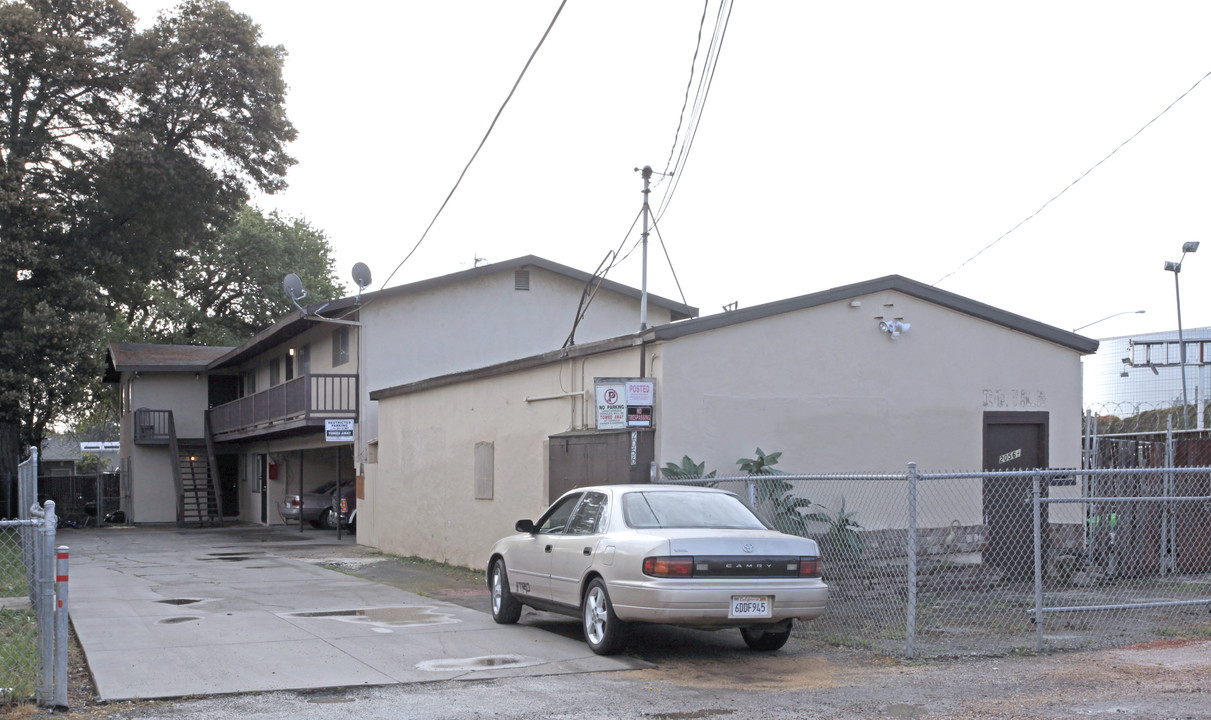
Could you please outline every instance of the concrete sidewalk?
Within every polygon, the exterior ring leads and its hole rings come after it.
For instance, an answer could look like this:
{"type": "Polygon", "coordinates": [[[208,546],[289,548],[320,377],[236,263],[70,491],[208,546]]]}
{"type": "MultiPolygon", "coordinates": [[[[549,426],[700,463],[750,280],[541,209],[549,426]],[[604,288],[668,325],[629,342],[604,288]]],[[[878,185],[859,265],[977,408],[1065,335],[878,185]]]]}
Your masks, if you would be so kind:
{"type": "MultiPolygon", "coordinates": [[[[313,548],[318,556],[341,554],[333,532],[239,526],[219,529],[109,528],[61,532],[58,543],[70,546],[70,616],[102,700],[167,697],[556,674],[633,669],[648,665],[628,658],[604,658],[593,654],[584,643],[534,627],[496,625],[489,614],[342,573],[293,557],[313,548]]],[[[345,539],[350,551],[361,550],[345,539]]]]}

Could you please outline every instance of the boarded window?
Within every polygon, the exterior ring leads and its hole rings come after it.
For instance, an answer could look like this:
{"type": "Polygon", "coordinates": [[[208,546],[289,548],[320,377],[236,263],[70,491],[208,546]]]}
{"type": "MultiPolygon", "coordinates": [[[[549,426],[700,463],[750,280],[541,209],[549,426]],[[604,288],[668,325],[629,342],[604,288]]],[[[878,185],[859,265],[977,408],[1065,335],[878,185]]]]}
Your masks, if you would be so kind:
{"type": "Polygon", "coordinates": [[[493,499],[494,493],[494,444],[490,442],[478,442],[475,446],[475,499],[493,499]]]}
{"type": "Polygon", "coordinates": [[[515,270],[515,290],[520,291],[530,291],[530,274],[528,270],[515,270]]]}

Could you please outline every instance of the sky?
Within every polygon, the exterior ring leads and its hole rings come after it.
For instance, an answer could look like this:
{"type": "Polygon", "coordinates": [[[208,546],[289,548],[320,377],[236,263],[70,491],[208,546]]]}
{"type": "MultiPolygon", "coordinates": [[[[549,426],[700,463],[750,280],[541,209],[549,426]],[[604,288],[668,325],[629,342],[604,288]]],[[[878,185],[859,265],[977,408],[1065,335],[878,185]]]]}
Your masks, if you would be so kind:
{"type": "MultiPolygon", "coordinates": [[[[1122,312],[1081,332],[1095,338],[1168,330],[1177,326],[1174,278],[1163,263],[1180,260],[1183,242],[1211,240],[1211,77],[1210,3],[1085,1],[946,2],[762,0],[735,3],[692,150],[648,248],[648,291],[716,313],[731,302],[746,307],[896,273],[1069,331],[1122,312]]],[[[349,283],[353,263],[366,262],[377,290],[419,240],[470,158],[559,6],[559,0],[398,0],[394,1],[228,0],[260,25],[265,42],[286,47],[287,112],[299,132],[287,191],[255,199],[260,207],[303,218],[329,235],[340,278],[349,283]]],[[[393,286],[531,253],[590,273],[624,241],[641,208],[643,182],[635,167],[666,168],[676,134],[704,3],[638,0],[570,0],[465,178],[420,247],[389,283],[393,286]]],[[[1211,242],[1185,258],[1180,279],[1182,325],[1211,326],[1211,242]]],[[[641,253],[637,249],[608,276],[636,288],[642,283],[641,253]]],[[[175,3],[158,0],[126,2],[144,22],[175,3]]],[[[653,183],[652,204],[657,205],[672,182],[653,183]]],[[[709,0],[705,44],[720,0],[709,0]]]]}

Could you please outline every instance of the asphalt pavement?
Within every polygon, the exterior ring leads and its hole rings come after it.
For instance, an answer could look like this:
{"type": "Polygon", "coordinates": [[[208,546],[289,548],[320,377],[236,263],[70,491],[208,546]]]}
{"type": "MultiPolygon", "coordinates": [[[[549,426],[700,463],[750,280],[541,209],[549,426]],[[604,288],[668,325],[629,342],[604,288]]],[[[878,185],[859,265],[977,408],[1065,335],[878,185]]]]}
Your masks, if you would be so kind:
{"type": "Polygon", "coordinates": [[[70,546],[70,618],[103,701],[420,683],[442,680],[523,677],[635,669],[649,665],[633,658],[596,656],[581,640],[527,625],[501,626],[491,620],[486,590],[474,574],[378,555],[331,531],[246,525],[212,529],[112,527],[61,532],[57,544],[70,546]]]}

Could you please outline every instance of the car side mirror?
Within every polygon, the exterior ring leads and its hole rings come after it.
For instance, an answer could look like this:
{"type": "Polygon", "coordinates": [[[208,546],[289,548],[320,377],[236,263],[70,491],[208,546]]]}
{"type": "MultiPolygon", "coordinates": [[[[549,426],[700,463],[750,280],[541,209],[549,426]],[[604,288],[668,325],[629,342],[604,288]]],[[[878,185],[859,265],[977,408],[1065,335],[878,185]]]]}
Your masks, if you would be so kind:
{"type": "Polygon", "coordinates": [[[517,521],[514,529],[518,532],[533,534],[537,531],[532,520],[526,519],[517,521]]]}

